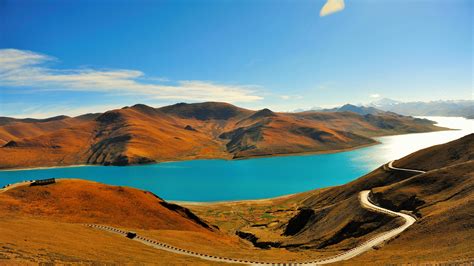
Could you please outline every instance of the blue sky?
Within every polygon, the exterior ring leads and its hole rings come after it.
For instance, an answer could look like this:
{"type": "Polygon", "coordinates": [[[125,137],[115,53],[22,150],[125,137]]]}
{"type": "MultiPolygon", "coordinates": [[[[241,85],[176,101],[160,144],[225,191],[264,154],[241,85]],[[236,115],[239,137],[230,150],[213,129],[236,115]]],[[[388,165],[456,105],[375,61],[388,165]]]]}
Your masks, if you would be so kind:
{"type": "Polygon", "coordinates": [[[225,101],[256,110],[265,107],[280,111],[285,111],[316,106],[330,106],[347,103],[366,103],[384,97],[407,101],[449,99],[473,99],[473,45],[472,40],[473,2],[457,0],[395,1],[346,0],[344,10],[321,17],[320,12],[326,0],[257,0],[95,1],[46,1],[2,0],[0,4],[0,115],[40,117],[62,114],[72,115],[141,103],[159,106],[178,102],[225,101]]]}

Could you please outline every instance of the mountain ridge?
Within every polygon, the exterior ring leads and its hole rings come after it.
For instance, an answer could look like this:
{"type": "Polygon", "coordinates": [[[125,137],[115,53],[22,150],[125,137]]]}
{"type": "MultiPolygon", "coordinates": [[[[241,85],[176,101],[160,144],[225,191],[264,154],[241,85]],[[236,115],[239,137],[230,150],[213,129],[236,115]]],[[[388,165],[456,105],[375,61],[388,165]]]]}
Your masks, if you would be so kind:
{"type": "Polygon", "coordinates": [[[434,126],[433,121],[416,119],[391,113],[382,113],[361,115],[351,112],[324,112],[276,113],[268,109],[255,111],[242,108],[227,103],[211,102],[189,104],[183,103],[157,108],[140,104],[104,112],[71,117],[24,122],[13,119],[5,119],[6,123],[0,126],[0,168],[71,165],[76,164],[125,165],[202,158],[221,158],[226,159],[301,153],[337,151],[374,144],[372,137],[388,135],[439,130],[444,129],[434,126]]]}

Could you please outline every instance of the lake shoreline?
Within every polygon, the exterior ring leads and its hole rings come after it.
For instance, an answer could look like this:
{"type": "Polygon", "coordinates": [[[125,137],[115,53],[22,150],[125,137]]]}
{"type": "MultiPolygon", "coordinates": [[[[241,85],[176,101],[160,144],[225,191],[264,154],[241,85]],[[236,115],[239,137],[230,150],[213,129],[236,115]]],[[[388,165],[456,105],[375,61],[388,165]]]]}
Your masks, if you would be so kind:
{"type": "Polygon", "coordinates": [[[331,154],[344,152],[351,151],[368,147],[381,144],[379,141],[375,140],[376,142],[343,149],[324,151],[305,152],[289,153],[285,153],[269,155],[259,155],[243,157],[235,158],[197,158],[193,159],[173,160],[151,163],[137,164],[119,165],[84,164],[73,165],[55,166],[33,167],[11,168],[6,168],[0,169],[0,172],[17,171],[42,170],[49,169],[65,168],[84,167],[89,167],[93,166],[104,167],[119,167],[142,166],[157,165],[169,163],[182,162],[202,160],[213,160],[234,161],[251,159],[280,157],[293,156],[297,156],[325,154],[331,154]]]}
{"type": "MultiPolygon", "coordinates": [[[[235,200],[223,201],[189,201],[169,200],[165,200],[168,202],[184,206],[202,206],[223,205],[237,204],[248,203],[264,203],[264,202],[276,200],[289,198],[298,194],[305,193],[314,190],[314,189],[311,190],[288,194],[274,197],[258,199],[235,200]]],[[[326,189],[327,187],[323,188],[316,188],[319,189],[326,189]]]]}
{"type": "MultiPolygon", "coordinates": [[[[201,160],[222,160],[227,161],[242,160],[264,158],[282,157],[289,156],[302,156],[307,155],[330,154],[345,152],[351,151],[368,147],[381,144],[381,142],[377,139],[384,137],[396,136],[414,134],[427,133],[445,131],[456,130],[460,129],[455,129],[443,127],[438,125],[439,129],[431,131],[397,134],[390,134],[378,136],[372,136],[371,139],[375,142],[371,143],[358,145],[342,149],[331,150],[321,151],[309,151],[305,152],[285,153],[272,154],[260,155],[253,155],[242,157],[233,158],[229,156],[228,158],[220,157],[205,157],[199,158],[199,155],[195,158],[190,158],[176,159],[157,162],[140,164],[114,165],[106,165],[109,166],[116,166],[120,167],[135,166],[156,165],[166,163],[181,162],[201,160]]],[[[106,166],[99,164],[76,164],[78,165],[50,166],[26,167],[0,168],[0,172],[15,171],[41,170],[48,169],[65,168],[69,168],[91,166],[106,166]]]]}
{"type": "Polygon", "coordinates": [[[101,166],[99,165],[80,164],[78,165],[72,165],[58,166],[54,166],[36,167],[16,168],[10,168],[0,169],[0,172],[19,171],[41,170],[53,169],[60,168],[72,168],[77,167],[96,166],[101,166]]]}
{"type": "Polygon", "coordinates": [[[25,180],[33,180],[51,178],[77,178],[111,185],[135,188],[151,192],[168,201],[190,206],[230,205],[248,202],[258,204],[262,204],[308,191],[342,185],[362,176],[389,161],[400,158],[420,149],[457,139],[472,132],[474,121],[443,119],[445,123],[450,122],[453,128],[461,129],[435,132],[404,134],[393,136],[373,137],[377,142],[340,151],[303,153],[234,159],[199,159],[174,162],[163,162],[156,164],[135,165],[135,167],[98,167],[98,165],[78,165],[31,168],[26,170],[8,169],[0,171],[0,185],[12,184],[25,180]]]}

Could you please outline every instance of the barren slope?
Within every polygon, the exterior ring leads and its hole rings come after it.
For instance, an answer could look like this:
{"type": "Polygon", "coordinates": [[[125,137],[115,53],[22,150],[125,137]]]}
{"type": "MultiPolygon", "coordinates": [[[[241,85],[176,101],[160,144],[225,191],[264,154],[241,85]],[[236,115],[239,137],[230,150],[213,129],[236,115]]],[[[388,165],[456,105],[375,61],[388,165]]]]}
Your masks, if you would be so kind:
{"type": "MultiPolygon", "coordinates": [[[[415,212],[419,204],[427,204],[431,205],[438,201],[442,201],[450,195],[463,192],[459,196],[465,200],[473,196],[473,161],[474,151],[471,147],[474,142],[474,133],[457,140],[416,152],[394,163],[398,167],[416,169],[415,165],[423,165],[425,157],[430,157],[433,171],[411,178],[412,174],[404,172],[387,170],[382,167],[367,175],[345,185],[328,189],[307,198],[304,202],[304,206],[314,212],[306,218],[304,226],[298,225],[302,228],[294,234],[299,239],[304,239],[312,241],[318,236],[312,231],[318,231],[320,226],[325,227],[331,219],[336,222],[340,214],[350,221],[358,221],[356,217],[348,218],[358,212],[347,213],[344,207],[331,215],[331,211],[335,210],[345,205],[347,200],[354,197],[360,191],[372,188],[381,206],[398,211],[402,209],[415,212]],[[382,200],[389,190],[394,195],[390,204],[382,200]],[[419,199],[416,197],[425,197],[419,193],[430,194],[431,198],[419,199]],[[375,188],[387,186],[391,189],[379,190],[375,188]],[[452,158],[450,161],[445,161],[446,156],[452,158]],[[444,169],[447,163],[451,167],[444,169]],[[445,174],[439,176],[440,171],[445,174]],[[456,156],[462,154],[464,156],[456,156]],[[329,204],[333,204],[325,208],[329,204]]],[[[354,227],[354,229],[363,230],[364,223],[354,227]]],[[[350,210],[357,210],[358,206],[353,206],[350,210]]],[[[289,223],[290,230],[294,224],[289,223]]],[[[380,218],[376,220],[383,222],[380,218]]]]}
{"type": "Polygon", "coordinates": [[[467,162],[454,165],[413,177],[401,182],[388,186],[374,189],[374,200],[379,204],[388,208],[411,211],[418,217],[418,221],[407,231],[377,251],[372,251],[354,260],[359,263],[390,261],[394,263],[410,262],[414,263],[425,262],[474,261],[474,252],[472,248],[474,244],[474,161],[467,162]]]}
{"type": "Polygon", "coordinates": [[[187,209],[164,201],[149,192],[125,187],[117,187],[81,180],[61,180],[56,183],[43,186],[22,186],[0,193],[0,243],[0,264],[19,264],[45,262],[66,263],[134,263],[154,263],[166,261],[187,264],[203,264],[202,260],[160,251],[120,236],[85,227],[83,223],[92,223],[110,225],[135,231],[140,230],[175,234],[177,241],[186,241],[193,238],[232,244],[232,240],[220,233],[218,229],[202,220],[187,209]]]}
{"type": "Polygon", "coordinates": [[[185,230],[198,231],[215,231],[217,230],[200,219],[185,208],[164,201],[150,192],[124,187],[116,187],[88,181],[78,180],[61,180],[54,184],[43,186],[22,186],[0,194],[0,213],[16,216],[28,216],[52,219],[59,221],[79,223],[96,223],[147,229],[185,230]]]}
{"type": "Polygon", "coordinates": [[[136,105],[132,107],[110,111],[103,114],[96,119],[98,124],[95,130],[96,134],[94,139],[94,143],[90,148],[90,156],[86,163],[109,165],[107,164],[122,165],[144,163],[159,161],[166,161],[178,159],[209,158],[224,157],[225,153],[221,150],[220,145],[207,134],[199,131],[186,128],[188,125],[179,119],[170,116],[158,110],[145,105],[136,105]]]}
{"type": "Polygon", "coordinates": [[[370,137],[384,135],[441,130],[430,121],[401,116],[394,114],[368,115],[362,116],[352,112],[332,113],[275,113],[267,109],[253,111],[237,107],[226,103],[207,102],[192,104],[177,104],[160,108],[154,108],[140,104],[99,114],[88,114],[73,118],[59,117],[42,120],[1,118],[0,123],[0,168],[52,166],[84,164],[123,165],[201,158],[234,158],[283,154],[339,151],[377,143],[370,137]]]}
{"type": "Polygon", "coordinates": [[[167,262],[188,264],[203,263],[200,259],[187,257],[150,248],[142,244],[117,235],[84,226],[84,223],[102,224],[136,232],[143,236],[181,248],[206,254],[243,259],[256,259],[280,261],[317,258],[326,255],[325,253],[307,252],[296,253],[285,250],[260,250],[234,235],[228,235],[196,216],[186,208],[166,202],[148,192],[130,188],[112,186],[81,180],[60,180],[55,184],[40,186],[19,186],[0,194],[0,264],[36,263],[41,262],[72,263],[154,263],[162,264],[167,262]]]}

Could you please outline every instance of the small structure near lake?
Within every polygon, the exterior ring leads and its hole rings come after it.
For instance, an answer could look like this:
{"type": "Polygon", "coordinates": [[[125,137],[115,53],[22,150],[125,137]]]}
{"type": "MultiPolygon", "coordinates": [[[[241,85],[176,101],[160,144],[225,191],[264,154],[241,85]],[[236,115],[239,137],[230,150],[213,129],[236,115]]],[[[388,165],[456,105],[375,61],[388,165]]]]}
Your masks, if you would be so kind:
{"type": "Polygon", "coordinates": [[[46,179],[34,180],[30,185],[30,186],[34,186],[45,185],[56,183],[55,178],[48,178],[50,179],[46,179]]]}

